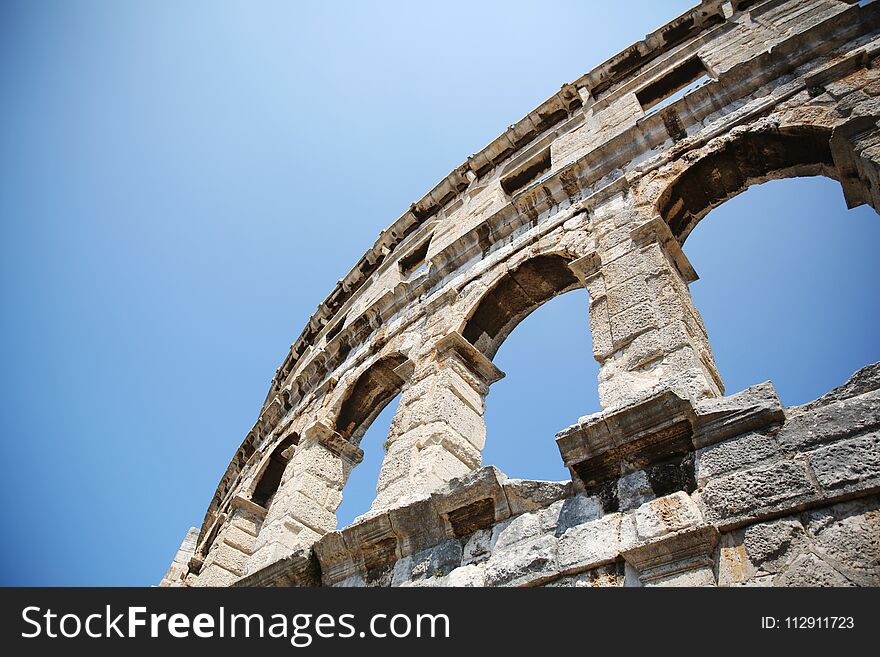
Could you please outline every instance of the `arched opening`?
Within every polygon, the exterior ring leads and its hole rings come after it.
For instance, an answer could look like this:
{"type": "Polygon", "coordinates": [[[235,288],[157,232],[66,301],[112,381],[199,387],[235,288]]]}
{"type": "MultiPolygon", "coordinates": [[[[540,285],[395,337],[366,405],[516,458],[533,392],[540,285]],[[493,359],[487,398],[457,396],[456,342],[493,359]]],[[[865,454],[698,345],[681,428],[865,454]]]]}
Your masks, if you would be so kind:
{"type": "Polygon", "coordinates": [[[553,480],[569,479],[555,443],[555,433],[581,416],[600,410],[597,391],[598,365],[593,357],[589,327],[589,297],[569,265],[570,260],[558,254],[536,256],[506,273],[484,296],[463,327],[462,335],[508,375],[493,385],[486,400],[486,446],[483,452],[483,464],[497,466],[511,477],[553,480]]]}
{"type": "Polygon", "coordinates": [[[659,202],[659,211],[679,243],[683,243],[696,225],[710,210],[744,191],[750,186],[772,179],[822,175],[834,177],[834,164],[829,143],[831,131],[820,127],[798,127],[747,133],[725,143],[722,147],[694,162],[662,195],[659,202]]]}
{"type": "Polygon", "coordinates": [[[342,501],[336,511],[338,529],[346,527],[357,517],[367,512],[376,496],[377,483],[386,450],[385,446],[389,435],[391,424],[397,409],[401,394],[398,395],[385,405],[372,421],[360,440],[360,446],[364,453],[363,461],[353,469],[344,488],[342,501]]]}
{"type": "Polygon", "coordinates": [[[490,360],[509,334],[527,315],[555,296],[579,287],[580,283],[568,265],[569,261],[559,255],[542,255],[527,261],[515,269],[506,273],[483,298],[466,323],[461,334],[490,360]]]}
{"type": "Polygon", "coordinates": [[[273,450],[258,479],[251,496],[251,500],[256,504],[264,508],[268,508],[281,483],[285,469],[290,460],[292,449],[298,442],[298,435],[294,433],[282,440],[273,450]]]}
{"type": "Polygon", "coordinates": [[[593,357],[588,320],[589,297],[584,289],[576,289],[547,302],[523,320],[502,344],[494,359],[495,364],[508,374],[492,386],[486,405],[487,442],[483,454],[483,464],[495,465],[511,477],[545,480],[566,480],[571,477],[563,463],[554,439],[556,433],[582,416],[600,411],[597,384],[599,366],[593,357]]]}
{"type": "Polygon", "coordinates": [[[360,376],[343,402],[337,416],[335,430],[346,439],[357,445],[369,426],[390,400],[400,392],[405,381],[399,369],[408,361],[403,355],[393,354],[379,360],[360,376]]]}
{"type": "Polygon", "coordinates": [[[708,213],[711,220],[702,222],[686,243],[685,250],[701,279],[690,286],[692,295],[706,325],[718,368],[731,392],[770,378],[774,382],[784,403],[791,405],[806,403],[845,381],[856,369],[880,359],[880,342],[877,338],[880,304],[875,283],[880,279],[880,260],[876,257],[880,241],[880,222],[870,205],[847,210],[839,183],[824,177],[780,179],[754,186],[708,213]]]}
{"type": "Polygon", "coordinates": [[[376,487],[385,451],[384,446],[389,434],[390,426],[398,405],[400,394],[408,376],[411,364],[406,357],[400,354],[393,354],[379,359],[359,377],[342,403],[336,421],[335,430],[344,438],[362,449],[365,457],[352,471],[344,485],[342,501],[336,511],[337,527],[344,527],[369,509],[376,496],[376,487]]]}

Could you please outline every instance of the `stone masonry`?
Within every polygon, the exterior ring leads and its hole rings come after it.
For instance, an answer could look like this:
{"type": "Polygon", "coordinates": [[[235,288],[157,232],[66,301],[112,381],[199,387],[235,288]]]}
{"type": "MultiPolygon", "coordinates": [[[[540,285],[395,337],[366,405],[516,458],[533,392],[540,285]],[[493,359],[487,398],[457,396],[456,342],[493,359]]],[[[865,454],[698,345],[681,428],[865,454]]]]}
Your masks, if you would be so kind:
{"type": "Polygon", "coordinates": [[[161,586],[656,586],[679,585],[880,586],[880,364],[867,365],[842,386],[804,406],[783,408],[770,381],[725,397],[707,334],[687,286],[698,278],[682,247],[691,230],[713,208],[754,184],[781,177],[824,175],[840,182],[848,205],[880,207],[880,6],[836,0],[707,0],[569,84],[448,175],[386,230],[318,308],[275,374],[260,415],[221,479],[200,528],[190,529],[161,586]],[[485,399],[502,373],[491,361],[502,342],[524,317],[551,298],[576,288],[585,288],[602,411],[558,432],[555,441],[572,478],[567,482],[518,481],[483,463],[485,399]],[[335,516],[348,476],[363,457],[359,441],[385,404],[400,394],[371,511],[339,531],[335,516]]]}

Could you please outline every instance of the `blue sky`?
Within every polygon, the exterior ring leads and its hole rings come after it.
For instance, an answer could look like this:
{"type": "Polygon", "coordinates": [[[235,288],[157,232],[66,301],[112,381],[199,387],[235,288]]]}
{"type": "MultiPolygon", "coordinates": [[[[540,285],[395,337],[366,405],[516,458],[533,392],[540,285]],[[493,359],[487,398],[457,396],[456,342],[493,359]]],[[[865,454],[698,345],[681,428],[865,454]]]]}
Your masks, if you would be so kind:
{"type": "MultiPolygon", "coordinates": [[[[188,526],[199,524],[221,473],[255,419],[275,369],[317,305],[387,225],[452,169],[567,82],[690,7],[690,2],[399,3],[81,2],[3,2],[0,10],[0,210],[2,218],[2,431],[6,460],[6,510],[0,583],[27,585],[150,585],[160,580],[188,526]]],[[[845,380],[854,369],[880,358],[876,333],[879,220],[870,208],[847,211],[834,181],[801,179],[757,186],[710,214],[684,247],[702,278],[691,287],[730,392],[772,377],[786,403],[802,403],[845,380]]],[[[495,358],[508,377],[494,386],[488,401],[486,463],[495,463],[512,476],[564,478],[552,434],[598,407],[584,291],[553,299],[519,326],[495,358]]],[[[350,519],[370,506],[392,403],[363,440],[367,456],[347,486],[340,518],[350,519]]]]}

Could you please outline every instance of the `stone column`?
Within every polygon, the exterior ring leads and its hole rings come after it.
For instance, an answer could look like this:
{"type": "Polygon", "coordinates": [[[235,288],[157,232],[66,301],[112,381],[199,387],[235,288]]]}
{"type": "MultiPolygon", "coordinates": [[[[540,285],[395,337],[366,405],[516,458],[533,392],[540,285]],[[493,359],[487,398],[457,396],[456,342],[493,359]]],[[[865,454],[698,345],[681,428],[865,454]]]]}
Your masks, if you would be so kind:
{"type": "Polygon", "coordinates": [[[392,424],[372,510],[383,509],[431,492],[446,482],[479,467],[481,463],[481,452],[485,442],[484,402],[490,385],[505,376],[494,364],[458,333],[453,333],[438,341],[431,357],[419,365],[402,397],[392,424]]]}
{"type": "Polygon", "coordinates": [[[256,542],[256,547],[246,569],[249,574],[292,553],[296,549],[309,546],[326,533],[335,531],[337,522],[335,512],[342,500],[342,491],[351,471],[363,458],[362,450],[346,440],[338,433],[322,422],[315,422],[303,431],[300,441],[285,470],[280,486],[273,499],[256,542]]]}
{"type": "Polygon", "coordinates": [[[592,332],[594,356],[600,364],[599,387],[600,401],[605,409],[627,405],[662,387],[670,387],[696,399],[720,396],[723,392],[723,384],[717,370],[703,323],[693,303],[687,285],[698,277],[665,222],[659,216],[631,230],[629,250],[607,263],[595,252],[572,262],[570,266],[590,294],[590,327],[592,332]]]}

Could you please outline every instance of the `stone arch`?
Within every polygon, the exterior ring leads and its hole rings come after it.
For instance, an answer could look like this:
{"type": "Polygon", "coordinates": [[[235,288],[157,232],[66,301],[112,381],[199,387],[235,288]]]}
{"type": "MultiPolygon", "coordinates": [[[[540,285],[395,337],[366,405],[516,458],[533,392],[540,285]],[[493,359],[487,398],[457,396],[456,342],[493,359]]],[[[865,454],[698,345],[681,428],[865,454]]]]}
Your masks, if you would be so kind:
{"type": "Polygon", "coordinates": [[[568,264],[575,259],[558,254],[545,254],[530,258],[515,268],[504,273],[481,298],[464,323],[461,330],[462,336],[487,358],[492,358],[506,338],[521,321],[540,306],[554,297],[583,286],[568,264]]]}
{"type": "Polygon", "coordinates": [[[402,389],[406,381],[405,372],[408,359],[401,354],[396,353],[380,358],[358,377],[342,401],[334,423],[334,430],[340,435],[354,444],[358,443],[374,419],[384,408],[402,389]]]}
{"type": "Polygon", "coordinates": [[[601,411],[598,396],[599,364],[593,352],[592,332],[588,330],[589,292],[580,286],[549,299],[521,320],[506,338],[492,359],[495,365],[505,371],[506,377],[492,385],[486,400],[484,419],[486,427],[486,443],[482,453],[484,465],[496,466],[509,477],[553,481],[568,480],[570,475],[559,456],[554,437],[563,425],[580,417],[601,411]]]}
{"type": "Polygon", "coordinates": [[[262,508],[268,508],[280,486],[284,472],[290,460],[294,447],[299,443],[299,434],[291,433],[277,444],[264,461],[254,479],[250,495],[250,500],[262,508]]]}
{"type": "Polygon", "coordinates": [[[658,204],[658,210],[679,243],[683,244],[690,232],[710,210],[744,191],[752,185],[779,178],[823,175],[837,179],[830,143],[832,130],[821,126],[794,126],[745,132],[732,139],[728,139],[719,147],[691,163],[661,194],[658,204]]]}

